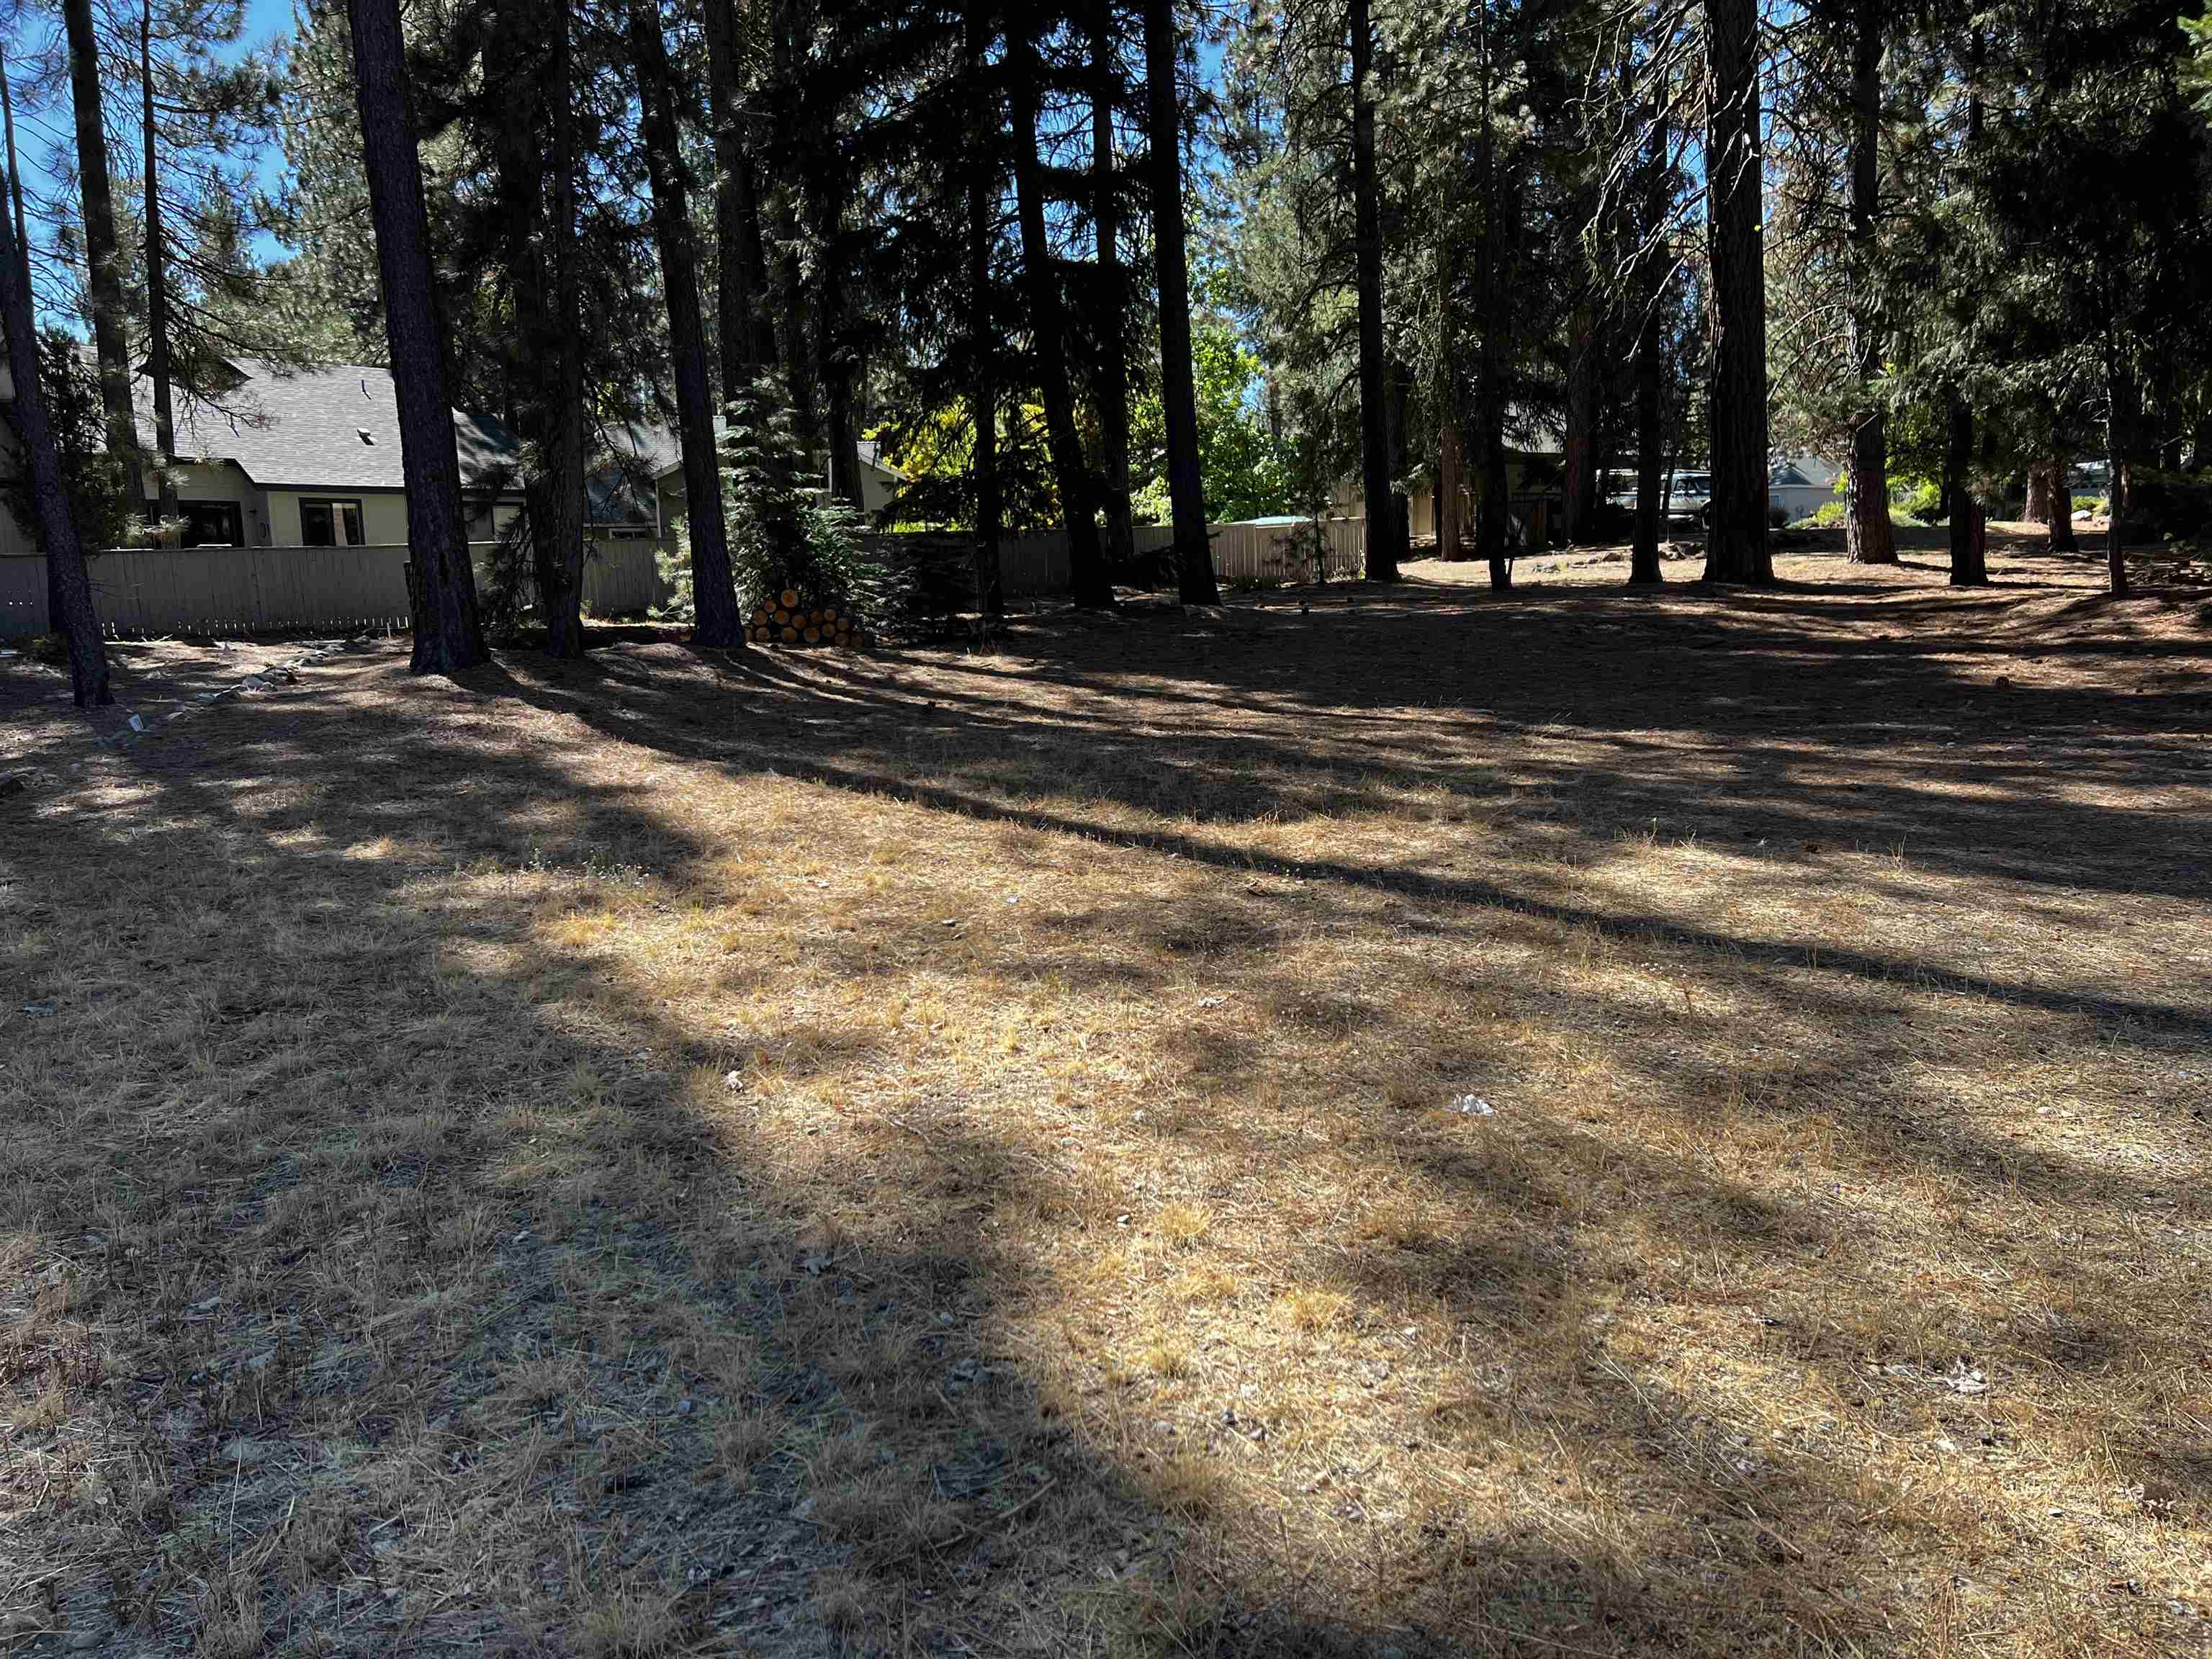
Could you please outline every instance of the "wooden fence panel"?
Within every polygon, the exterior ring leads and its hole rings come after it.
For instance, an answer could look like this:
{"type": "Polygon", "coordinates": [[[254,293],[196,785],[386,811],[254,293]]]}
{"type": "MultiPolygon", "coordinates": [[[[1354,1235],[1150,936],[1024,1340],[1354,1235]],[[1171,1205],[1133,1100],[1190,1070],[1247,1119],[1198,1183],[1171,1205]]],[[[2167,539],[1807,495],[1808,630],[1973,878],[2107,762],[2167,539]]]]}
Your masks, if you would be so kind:
{"type": "Polygon", "coordinates": [[[0,555],[0,638],[34,638],[52,630],[47,616],[46,563],[42,555],[0,555]]]}
{"type": "MultiPolygon", "coordinates": [[[[392,629],[409,623],[403,544],[346,548],[271,547],[115,550],[88,560],[96,610],[108,631],[158,635],[184,631],[236,632],[281,629],[392,629]]],[[[1312,525],[1224,524],[1208,526],[1216,572],[1224,583],[1292,583],[1311,580],[1312,525]]],[[[598,617],[641,613],[666,603],[672,595],[657,567],[660,544],[646,539],[596,542],[585,569],[584,608],[598,617]]],[[[1002,579],[1009,598],[1064,593],[1072,578],[1066,533],[1049,532],[1005,539],[1000,549],[1002,579]]],[[[0,637],[28,637],[48,631],[43,557],[0,554],[0,637]]],[[[1332,579],[1357,577],[1364,568],[1364,523],[1336,519],[1322,525],[1326,574],[1332,579]]],[[[1155,553],[1172,545],[1170,526],[1137,526],[1137,550],[1155,553]]],[[[481,586],[494,543],[477,543],[471,547],[481,586]]]]}
{"type": "Polygon", "coordinates": [[[1027,597],[1065,592],[1072,584],[1072,564],[1068,539],[1065,532],[1048,532],[1007,538],[1000,544],[1002,587],[1007,597],[1027,597]]]}
{"type": "MultiPolygon", "coordinates": [[[[1292,524],[1225,523],[1207,526],[1217,576],[1224,584],[1300,583],[1314,580],[1312,521],[1292,524]]],[[[1002,581],[1008,597],[1030,597],[1066,592],[1071,582],[1068,543],[1064,531],[1006,538],[1000,545],[1002,581]]],[[[1329,520],[1322,522],[1322,567],[1328,580],[1358,578],[1364,571],[1364,522],[1355,520],[1329,520]]],[[[1139,553],[1163,551],[1172,545],[1174,533],[1170,526],[1138,526],[1134,543],[1139,553]]]]}
{"type": "Polygon", "coordinates": [[[602,617],[644,612],[670,602],[673,592],[659,574],[658,560],[662,546],[654,541],[641,539],[595,541],[584,572],[583,607],[587,613],[602,617]]]}

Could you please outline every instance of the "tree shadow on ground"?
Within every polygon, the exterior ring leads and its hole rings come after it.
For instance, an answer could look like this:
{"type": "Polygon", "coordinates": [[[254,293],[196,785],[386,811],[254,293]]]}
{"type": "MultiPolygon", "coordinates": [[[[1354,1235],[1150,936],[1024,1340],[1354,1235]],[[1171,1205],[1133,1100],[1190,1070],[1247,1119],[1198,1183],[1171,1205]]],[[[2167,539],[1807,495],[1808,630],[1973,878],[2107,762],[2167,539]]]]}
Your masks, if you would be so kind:
{"type": "MultiPolygon", "coordinates": [[[[579,665],[495,667],[460,688],[405,686],[384,659],[112,756],[10,845],[9,1005],[56,1004],[9,1030],[21,1100],[3,1227],[27,1239],[12,1387],[58,1376],[58,1418],[15,1443],[63,1494],[26,1533],[71,1631],[136,1609],[124,1646],[318,1629],[339,1650],[961,1651],[980,1642],[1058,1652],[1714,1652],[1761,1629],[1840,1651],[1908,1651],[1899,1626],[1954,1602],[1944,1502],[1836,1458],[1819,1423],[1766,1441],[1731,1394],[1611,1334],[1637,1297],[1680,1297],[1706,1258],[1760,1282],[1802,1279],[1805,1304],[1755,1310],[1784,1358],[1836,1394],[1868,1390],[1866,1359],[1939,1372],[1961,1313],[1932,1285],[1900,1306],[1823,1285],[1880,1273],[1848,1200],[1787,1205],[1683,1146],[1637,1155],[1559,1118],[1504,1139],[1434,1113],[1448,1080],[1480,1076],[1505,1019],[1600,1050],[1624,1093],[1809,1129],[1925,1182],[2123,1225],[2141,1194],[2107,1167],[1945,1127],[1907,1061],[1856,1034],[1761,1071],[1687,1052],[1700,1019],[1551,976],[1542,955],[1580,937],[1619,959],[1721,964],[1747,1009],[1895,988],[2167,1055],[2208,1030],[2201,998],[2114,994],[1709,926],[1646,902],[1574,896],[1643,816],[1758,813],[1765,833],[1838,836],[1832,805],[1741,795],[1755,754],[1709,776],[1678,778],[1682,743],[1725,744],[1711,702],[1796,672],[1786,640],[1753,638],[1705,697],[1632,724],[1634,687],[1599,688],[1570,736],[1544,702],[1589,665],[1564,641],[1487,640],[1553,676],[1549,693],[1392,664],[1364,699],[1296,671],[1361,640],[1301,636],[1291,667],[1176,626],[1135,665],[1085,649],[1128,633],[1054,633],[1060,706],[1040,707],[996,665],[938,662],[925,678],[754,655],[734,667],[648,646],[579,665]],[[1238,1000],[1155,1034],[1178,1073],[1116,1127],[1152,1167],[1226,1160],[1212,1204],[1312,1205],[1288,1303],[1231,1291],[1224,1326],[1267,1330],[1311,1367],[1340,1338],[1349,1410],[1453,1455],[1377,1471],[1336,1455],[1329,1403],[1285,1395],[1253,1355],[1220,1362],[1218,1396],[1037,1346],[1039,1331],[1115,1318],[1085,1259],[1155,1220],[1141,1199],[997,1115],[1025,1076],[901,1073],[936,1042],[926,1005],[903,1040],[861,1025],[823,987],[973,1012],[983,986],[1088,984],[1149,1021],[1197,975],[1238,1000]],[[917,879],[926,836],[1016,873],[1038,837],[1151,872],[1164,897],[1087,898],[1003,937],[961,901],[869,914],[799,891],[789,836],[830,866],[917,879]],[[1453,874],[1425,848],[1390,860],[1231,845],[1227,827],[1394,814],[1413,805],[1449,842],[1475,817],[1553,863],[1453,874]],[[1408,980],[1316,979],[1288,957],[1303,941],[1455,939],[1478,933],[1498,961],[1449,993],[1470,1018],[1441,1032],[1401,1003],[1408,980]],[[1324,1048],[1365,1033],[1378,1066],[1251,1088],[1267,1029],[1324,1048]],[[805,780],[805,815],[748,826],[733,780],[805,780]],[[1838,1120],[1817,1082],[1897,1088],[1893,1113],[1838,1120]],[[895,810],[912,865],[842,822],[838,802],[895,810]],[[1358,1098],[1319,1164],[1309,1121],[1329,1094],[1358,1098]],[[1450,742],[1423,732],[1480,696],[1498,707],[1450,742]],[[1279,702],[1252,730],[1205,726],[1261,696],[1279,702]],[[79,1331],[102,1332],[100,1376],[70,1371],[79,1331]],[[1593,730],[1621,757],[1611,780],[1586,758],[1593,730]],[[1543,1495],[1503,1523],[1495,1490],[1543,1495]]],[[[2070,888],[2073,836],[2135,853],[2152,840],[2125,805],[2073,801],[2033,832],[2016,823],[2033,774],[1996,765],[1963,806],[1936,799],[1957,771],[1891,782],[1875,743],[1822,766],[1862,774],[1865,840],[1950,828],[1923,866],[1940,876],[2070,888]]],[[[2042,1326],[2054,1366],[2166,1369],[2196,1352],[2101,1279],[2060,1297],[2061,1262],[2021,1296],[2113,1309],[2105,1328],[2042,1326]]],[[[2201,1469],[2167,1442],[2130,1450],[2169,1504],[2202,1506],[2201,1469]]],[[[2180,896],[2192,854],[2172,848],[2100,891],[2180,896]]],[[[1448,639],[1405,607],[1357,624],[1442,659],[1448,639]]],[[[1188,1273],[1206,1260],[1166,1233],[1114,1272],[1188,1273]]],[[[1893,659],[1886,693],[1943,690],[1953,670],[1893,659]]],[[[1777,745],[1826,732],[1793,690],[1777,745]]],[[[2105,762],[2123,785],[2164,774],[2133,749],[2105,762]]],[[[1721,1287],[1692,1299],[1744,1318],[1721,1287]]],[[[1226,1261],[1249,1284],[1284,1270],[1226,1261]]]]}

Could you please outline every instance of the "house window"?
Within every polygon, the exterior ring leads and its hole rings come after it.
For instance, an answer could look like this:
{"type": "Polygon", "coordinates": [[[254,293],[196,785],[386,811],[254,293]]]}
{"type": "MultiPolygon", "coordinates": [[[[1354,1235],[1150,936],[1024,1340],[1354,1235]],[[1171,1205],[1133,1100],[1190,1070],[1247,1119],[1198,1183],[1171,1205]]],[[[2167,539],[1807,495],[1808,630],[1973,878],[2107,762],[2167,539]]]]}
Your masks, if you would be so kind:
{"type": "Polygon", "coordinates": [[[180,546],[245,546],[240,505],[234,501],[183,501],[177,505],[181,525],[180,546]]]}
{"type": "Polygon", "coordinates": [[[302,544],[309,547],[358,546],[364,544],[362,503],[357,500],[303,499],[301,503],[302,544]]]}

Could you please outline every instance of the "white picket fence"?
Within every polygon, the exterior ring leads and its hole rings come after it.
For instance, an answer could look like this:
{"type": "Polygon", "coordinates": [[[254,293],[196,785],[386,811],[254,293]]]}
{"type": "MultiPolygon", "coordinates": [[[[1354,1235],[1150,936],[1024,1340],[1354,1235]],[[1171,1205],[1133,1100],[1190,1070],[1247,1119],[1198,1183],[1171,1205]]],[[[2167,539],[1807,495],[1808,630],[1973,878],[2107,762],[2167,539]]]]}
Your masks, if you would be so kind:
{"type": "MultiPolygon", "coordinates": [[[[118,635],[223,634],[295,629],[385,630],[406,627],[409,619],[404,544],[342,548],[276,547],[118,550],[94,555],[88,562],[95,609],[105,629],[118,635]]],[[[1313,580],[1316,521],[1226,524],[1208,526],[1216,573],[1224,585],[1293,583],[1313,580]]],[[[641,613],[671,597],[656,566],[657,544],[648,539],[596,542],[586,568],[582,606],[588,614],[603,617],[641,613]]],[[[1065,592],[1070,585],[1069,546],[1064,531],[1009,538],[1001,544],[1001,577],[1008,597],[1034,597],[1065,592]]],[[[44,559],[34,555],[0,556],[0,637],[33,637],[49,631],[44,559]]],[[[1319,520],[1324,574],[1332,579],[1356,577],[1364,571],[1364,520],[1319,520]]],[[[1158,552],[1173,544],[1170,526],[1138,526],[1138,550],[1158,552]]],[[[480,572],[494,543],[471,544],[480,572]]]]}
{"type": "MultiPolygon", "coordinates": [[[[350,547],[135,549],[101,552],[88,560],[95,610],[105,629],[120,635],[219,634],[301,629],[379,630],[404,628],[409,620],[404,544],[350,547]]],[[[669,597],[656,565],[654,542],[629,540],[596,543],[586,566],[582,605],[587,613],[603,617],[641,611],[669,597]]],[[[43,556],[0,556],[0,637],[34,636],[50,631],[43,556]]],[[[480,574],[495,543],[471,544],[480,574]]]]}

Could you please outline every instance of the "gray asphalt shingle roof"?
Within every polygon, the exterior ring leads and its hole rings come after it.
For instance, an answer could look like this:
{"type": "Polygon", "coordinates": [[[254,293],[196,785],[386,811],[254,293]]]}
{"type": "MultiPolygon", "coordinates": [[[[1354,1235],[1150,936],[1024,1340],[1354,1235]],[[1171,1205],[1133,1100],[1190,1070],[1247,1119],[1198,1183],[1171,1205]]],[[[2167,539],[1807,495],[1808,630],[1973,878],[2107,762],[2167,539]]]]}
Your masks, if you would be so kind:
{"type": "MultiPolygon", "coordinates": [[[[179,457],[233,460],[260,487],[397,489],[404,487],[394,386],[390,370],[374,366],[335,365],[289,374],[258,362],[242,362],[243,385],[216,405],[179,397],[174,448],[179,457]]],[[[456,410],[454,425],[463,482],[472,484],[515,461],[520,450],[515,438],[495,419],[456,410]]],[[[149,388],[140,380],[141,433],[152,434],[149,388]]]]}

